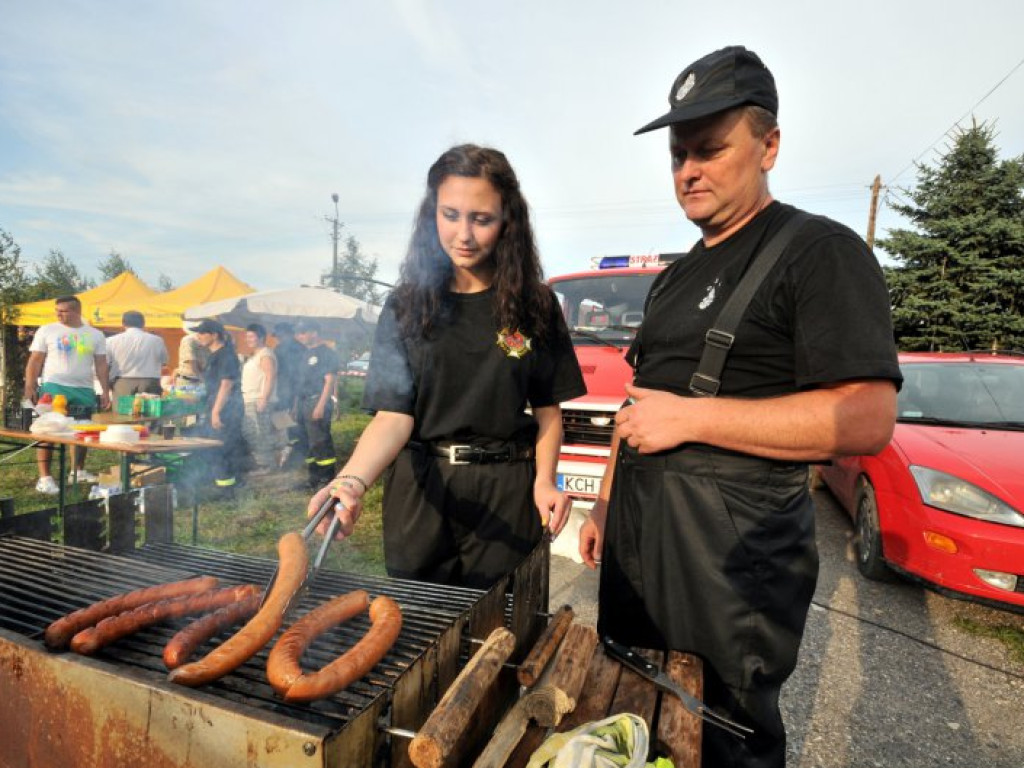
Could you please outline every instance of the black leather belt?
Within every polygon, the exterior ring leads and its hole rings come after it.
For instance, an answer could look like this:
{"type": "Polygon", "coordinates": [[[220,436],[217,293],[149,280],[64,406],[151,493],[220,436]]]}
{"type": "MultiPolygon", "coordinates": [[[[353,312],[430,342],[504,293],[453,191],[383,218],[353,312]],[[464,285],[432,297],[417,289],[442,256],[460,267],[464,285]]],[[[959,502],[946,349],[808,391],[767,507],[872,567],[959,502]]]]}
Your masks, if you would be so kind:
{"type": "Polygon", "coordinates": [[[406,447],[411,449],[424,452],[447,459],[451,465],[485,464],[506,463],[530,460],[535,457],[535,450],[532,446],[524,447],[511,444],[495,449],[465,444],[455,444],[423,443],[410,440],[406,447]]]}

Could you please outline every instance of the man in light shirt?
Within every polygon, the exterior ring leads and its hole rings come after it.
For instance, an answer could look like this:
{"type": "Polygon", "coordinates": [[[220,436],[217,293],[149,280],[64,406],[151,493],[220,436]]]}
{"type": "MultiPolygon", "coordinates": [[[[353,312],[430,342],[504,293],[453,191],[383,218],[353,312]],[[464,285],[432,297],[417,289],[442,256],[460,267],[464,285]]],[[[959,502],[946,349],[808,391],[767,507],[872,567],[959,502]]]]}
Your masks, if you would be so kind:
{"type": "Polygon", "coordinates": [[[106,341],[112,387],[113,398],[141,393],[161,394],[160,380],[162,368],[168,361],[168,351],[161,336],[144,331],[145,316],[139,311],[126,311],[122,317],[123,332],[110,337],[106,341]]]}
{"type": "MultiPolygon", "coordinates": [[[[96,395],[93,388],[93,373],[100,382],[100,409],[109,408],[108,368],[105,337],[100,331],[84,323],[82,319],[80,300],[75,296],[66,296],[55,299],[57,321],[40,327],[33,338],[25,375],[24,397],[36,405],[41,395],[64,396],[67,406],[67,415],[89,419],[96,407],[96,395]]],[[[36,485],[37,492],[52,495],[59,494],[58,485],[50,473],[51,449],[42,447],[36,452],[40,477],[36,485]]],[[[73,450],[74,475],[79,482],[95,482],[95,474],[84,471],[85,449],[73,450]]]]}

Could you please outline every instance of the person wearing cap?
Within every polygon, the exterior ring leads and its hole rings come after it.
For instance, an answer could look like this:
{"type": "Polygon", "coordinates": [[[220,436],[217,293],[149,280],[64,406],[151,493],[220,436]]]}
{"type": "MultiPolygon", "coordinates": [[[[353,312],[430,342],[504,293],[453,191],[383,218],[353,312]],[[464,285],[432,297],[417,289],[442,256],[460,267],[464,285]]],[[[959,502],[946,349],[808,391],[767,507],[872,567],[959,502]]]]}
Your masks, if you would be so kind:
{"type": "Polygon", "coordinates": [[[246,448],[242,433],[242,425],[244,410],[240,387],[241,374],[238,358],[231,337],[222,324],[211,319],[204,319],[194,326],[193,331],[199,344],[210,353],[203,373],[206,395],[205,420],[206,436],[222,441],[222,445],[219,449],[207,452],[212,478],[218,492],[230,494],[236,486],[246,448]]]}
{"type": "Polygon", "coordinates": [[[113,398],[141,393],[162,394],[160,379],[163,366],[167,363],[168,353],[166,345],[160,336],[144,331],[145,317],[141,312],[131,310],[125,312],[122,317],[123,332],[107,338],[107,349],[113,398]]]}
{"type": "Polygon", "coordinates": [[[304,347],[299,370],[296,397],[296,418],[298,429],[306,445],[307,486],[310,491],[315,491],[328,483],[334,477],[337,467],[337,458],[330,430],[335,386],[338,372],[341,366],[340,359],[335,350],[320,339],[320,325],[315,320],[303,319],[296,324],[295,330],[296,338],[304,347]]]}
{"type": "Polygon", "coordinates": [[[375,414],[337,478],[312,498],[307,511],[315,512],[334,495],[342,535],[348,535],[358,519],[367,487],[384,474],[383,523],[385,566],[392,577],[485,589],[509,572],[541,541],[545,526],[556,535],[565,523],[570,501],[556,486],[555,471],[562,439],[560,403],[586,392],[558,300],[544,282],[526,203],[511,165],[499,150],[468,144],[449,148],[432,164],[398,285],[387,298],[376,329],[362,406],[375,414]]]}
{"type": "Polygon", "coordinates": [[[670,111],[636,133],[667,127],[675,196],[686,217],[700,228],[702,237],[690,252],[658,275],[647,299],[644,318],[628,357],[635,370],[634,383],[625,387],[629,402],[619,411],[611,457],[592,514],[580,531],[580,552],[588,566],[601,562],[598,631],[630,645],[693,652],[704,660],[704,700],[710,707],[754,730],[745,740],[705,723],[702,746],[703,766],[784,766],[785,732],[778,706],[780,688],[794,668],[817,573],[813,509],[807,487],[807,462],[880,451],[892,436],[899,376],[888,297],[881,269],[863,241],[845,226],[773,200],[767,178],[779,154],[778,97],[772,75],[755,53],[739,46],[714,51],[679,74],[669,92],[670,111]],[[782,253],[757,286],[731,337],[710,334],[711,357],[725,362],[719,376],[702,362],[709,333],[737,284],[762,250],[782,253]],[[789,244],[768,246],[782,229],[789,244]]]}

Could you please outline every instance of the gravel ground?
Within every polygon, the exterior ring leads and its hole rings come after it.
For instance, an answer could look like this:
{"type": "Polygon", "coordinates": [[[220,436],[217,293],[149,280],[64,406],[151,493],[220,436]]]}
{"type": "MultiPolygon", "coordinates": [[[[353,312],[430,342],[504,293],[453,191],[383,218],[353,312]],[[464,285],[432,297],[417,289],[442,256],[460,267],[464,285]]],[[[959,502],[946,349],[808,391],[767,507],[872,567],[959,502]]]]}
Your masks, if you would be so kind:
{"type": "MultiPolygon", "coordinates": [[[[903,579],[887,583],[868,582],[859,575],[853,558],[851,525],[826,490],[816,492],[821,569],[797,669],[783,690],[782,707],[789,737],[789,766],[796,768],[930,768],[949,765],[967,768],[1022,768],[1024,764],[1024,662],[1014,660],[1002,642],[967,632],[954,623],[959,618],[995,626],[1008,625],[1024,630],[1024,616],[944,597],[903,579]]],[[[550,601],[552,608],[571,603],[580,621],[596,623],[597,574],[563,556],[552,556],[550,601]]]]}

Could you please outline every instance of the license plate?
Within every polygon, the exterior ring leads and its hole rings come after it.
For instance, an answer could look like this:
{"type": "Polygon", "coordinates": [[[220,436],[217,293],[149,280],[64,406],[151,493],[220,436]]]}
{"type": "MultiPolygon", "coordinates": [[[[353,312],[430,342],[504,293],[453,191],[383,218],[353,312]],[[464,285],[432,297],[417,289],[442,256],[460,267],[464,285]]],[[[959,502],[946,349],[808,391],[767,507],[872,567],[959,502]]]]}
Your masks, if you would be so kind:
{"type": "Polygon", "coordinates": [[[600,483],[600,477],[557,473],[557,485],[559,489],[565,492],[592,495],[596,495],[598,491],[600,483]]]}

